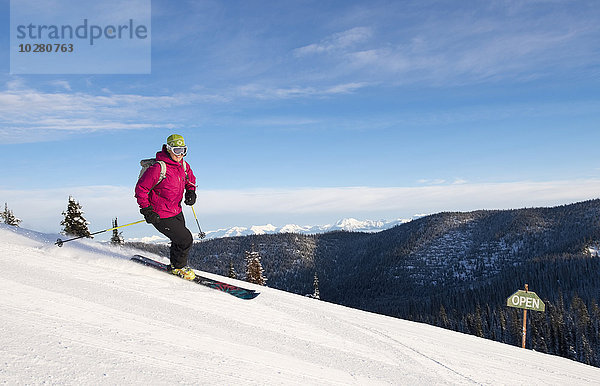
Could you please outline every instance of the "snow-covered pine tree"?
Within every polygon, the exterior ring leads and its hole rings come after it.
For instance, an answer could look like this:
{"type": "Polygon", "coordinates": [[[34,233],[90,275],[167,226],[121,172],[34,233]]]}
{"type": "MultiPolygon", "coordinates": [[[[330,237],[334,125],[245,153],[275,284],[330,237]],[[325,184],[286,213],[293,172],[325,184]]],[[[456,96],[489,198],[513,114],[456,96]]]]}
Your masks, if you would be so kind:
{"type": "Polygon", "coordinates": [[[237,279],[237,274],[236,272],[232,261],[230,261],[229,264],[228,277],[233,279],[237,279]]]}
{"type": "Polygon", "coordinates": [[[12,210],[8,209],[7,203],[5,203],[5,208],[3,212],[0,212],[0,216],[4,221],[5,224],[18,227],[22,220],[14,216],[12,210]]]}
{"type": "Polygon", "coordinates": [[[263,274],[263,268],[260,260],[261,258],[258,252],[254,252],[254,246],[252,246],[251,252],[245,251],[246,267],[246,281],[252,283],[264,286],[267,280],[263,274]]]}
{"type": "Polygon", "coordinates": [[[312,297],[316,299],[320,299],[319,282],[319,280],[316,272],[315,271],[313,284],[314,290],[312,297]]]}
{"type": "Polygon", "coordinates": [[[88,227],[87,228],[88,223],[83,216],[82,206],[71,196],[69,196],[69,200],[66,212],[61,212],[64,216],[64,220],[60,224],[64,226],[63,232],[68,235],[76,236],[91,237],[88,227]]]}
{"type": "MultiPolygon", "coordinates": [[[[111,244],[116,245],[123,245],[124,241],[124,239],[121,231],[120,233],[118,229],[113,229],[111,240],[110,239],[111,244]]],[[[119,227],[118,226],[117,222],[118,224],[117,218],[115,218],[112,223],[113,223],[113,228],[119,227]]]]}

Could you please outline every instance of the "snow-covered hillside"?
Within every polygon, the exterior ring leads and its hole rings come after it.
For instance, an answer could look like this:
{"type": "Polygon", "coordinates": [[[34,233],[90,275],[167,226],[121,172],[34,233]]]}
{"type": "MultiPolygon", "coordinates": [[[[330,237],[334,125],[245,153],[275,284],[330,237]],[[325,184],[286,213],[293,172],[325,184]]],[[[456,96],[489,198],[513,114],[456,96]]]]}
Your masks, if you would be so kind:
{"type": "Polygon", "coordinates": [[[239,284],[261,291],[255,300],[241,300],[224,293],[176,278],[129,261],[133,251],[115,248],[92,241],[70,242],[60,249],[53,244],[57,236],[0,225],[0,369],[0,384],[209,384],[217,382],[228,384],[415,384],[600,384],[600,369],[563,359],[417,323],[381,316],[245,283],[239,284]]]}

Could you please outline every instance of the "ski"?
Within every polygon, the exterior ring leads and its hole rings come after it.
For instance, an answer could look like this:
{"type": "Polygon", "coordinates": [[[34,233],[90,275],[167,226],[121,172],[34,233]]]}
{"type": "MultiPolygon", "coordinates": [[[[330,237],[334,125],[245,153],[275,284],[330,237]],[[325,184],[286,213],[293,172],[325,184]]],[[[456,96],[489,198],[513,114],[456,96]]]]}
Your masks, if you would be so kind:
{"type": "MultiPolygon", "coordinates": [[[[247,289],[201,276],[197,274],[193,282],[228,293],[236,297],[243,299],[252,299],[258,296],[260,293],[253,290],[247,289]]],[[[140,255],[134,255],[131,260],[144,265],[169,273],[169,269],[168,265],[140,255]]]]}

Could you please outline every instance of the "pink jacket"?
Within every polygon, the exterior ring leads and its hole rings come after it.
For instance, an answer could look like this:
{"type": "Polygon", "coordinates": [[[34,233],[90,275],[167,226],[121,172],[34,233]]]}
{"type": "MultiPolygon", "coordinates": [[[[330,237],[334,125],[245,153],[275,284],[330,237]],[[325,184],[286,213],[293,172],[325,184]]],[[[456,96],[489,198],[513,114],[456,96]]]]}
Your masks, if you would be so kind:
{"type": "Polygon", "coordinates": [[[137,183],[135,189],[135,196],[141,209],[152,205],[155,212],[162,218],[167,218],[172,217],[180,213],[182,209],[181,203],[184,195],[184,190],[196,190],[196,179],[188,163],[187,166],[187,173],[184,169],[182,163],[178,163],[171,159],[164,145],[163,150],[156,153],[156,159],[166,162],[166,176],[158,185],[154,186],[159,179],[161,168],[158,162],[147,169],[137,183]]]}

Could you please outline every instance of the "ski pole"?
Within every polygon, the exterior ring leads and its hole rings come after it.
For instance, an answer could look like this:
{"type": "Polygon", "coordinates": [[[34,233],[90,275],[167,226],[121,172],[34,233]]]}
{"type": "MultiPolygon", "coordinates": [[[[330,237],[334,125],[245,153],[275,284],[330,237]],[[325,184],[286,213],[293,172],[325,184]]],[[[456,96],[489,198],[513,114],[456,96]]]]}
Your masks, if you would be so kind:
{"type": "MultiPolygon", "coordinates": [[[[89,234],[89,236],[90,236],[105,232],[121,228],[128,226],[137,224],[146,221],[144,220],[140,220],[135,222],[111,228],[99,231],[89,234]]],[[[59,237],[55,243],[58,247],[62,247],[62,245],[66,242],[67,242],[79,239],[85,237],[89,237],[87,236],[79,236],[77,237],[65,240],[61,240],[59,237]]]]}
{"type": "Polygon", "coordinates": [[[198,236],[200,239],[204,239],[206,235],[201,229],[199,222],[194,209],[193,204],[191,207],[197,224],[199,229],[199,233],[198,236]]]}

